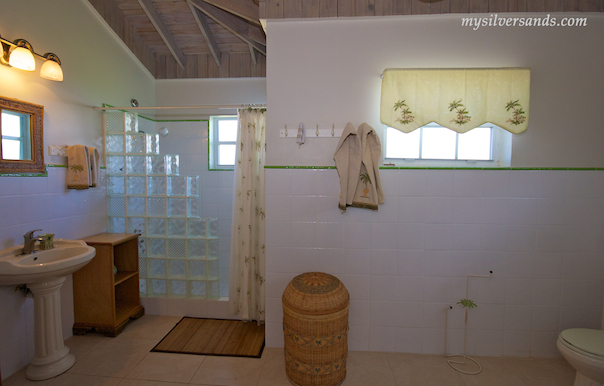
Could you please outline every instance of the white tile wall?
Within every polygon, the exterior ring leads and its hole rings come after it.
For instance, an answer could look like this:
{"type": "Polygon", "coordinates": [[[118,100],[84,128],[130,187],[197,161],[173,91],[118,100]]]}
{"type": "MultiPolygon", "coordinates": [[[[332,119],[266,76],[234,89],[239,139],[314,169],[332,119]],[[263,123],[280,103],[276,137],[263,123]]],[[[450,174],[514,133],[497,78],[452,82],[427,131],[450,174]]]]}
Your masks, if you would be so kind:
{"type": "Polygon", "coordinates": [[[464,312],[455,303],[466,294],[466,275],[493,272],[493,278],[470,278],[470,296],[479,306],[469,312],[467,351],[470,355],[558,356],[555,342],[560,331],[568,327],[600,328],[604,290],[604,242],[600,236],[604,231],[604,171],[475,170],[382,170],[381,175],[387,202],[376,212],[351,207],[342,215],[338,209],[339,181],[336,170],[310,169],[266,169],[267,215],[267,347],[283,346],[281,299],[283,289],[294,276],[307,271],[320,270],[333,274],[342,280],[351,295],[349,345],[352,350],[444,353],[445,317],[449,304],[454,308],[448,312],[448,352],[459,352],[463,347],[464,312]]]}
{"type": "MultiPolygon", "coordinates": [[[[48,177],[0,177],[0,250],[23,244],[23,233],[35,229],[43,229],[43,233],[54,233],[56,238],[79,239],[105,231],[107,226],[106,217],[104,169],[100,171],[99,187],[85,190],[66,190],[66,167],[48,167],[48,177]]],[[[33,301],[14,291],[12,286],[0,287],[0,360],[3,378],[11,375],[30,362],[34,352],[33,337],[33,301]]],[[[61,289],[63,333],[65,338],[71,336],[73,323],[73,294],[71,277],[70,276],[61,289]]]]}

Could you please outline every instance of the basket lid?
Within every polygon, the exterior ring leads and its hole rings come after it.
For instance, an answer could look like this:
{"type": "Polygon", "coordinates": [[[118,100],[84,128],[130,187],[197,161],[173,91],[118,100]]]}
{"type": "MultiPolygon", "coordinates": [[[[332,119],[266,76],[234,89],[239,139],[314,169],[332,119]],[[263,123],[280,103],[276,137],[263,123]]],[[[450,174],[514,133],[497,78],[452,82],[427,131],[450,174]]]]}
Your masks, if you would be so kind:
{"type": "Polygon", "coordinates": [[[309,272],[297,276],[289,283],[284,292],[282,299],[284,306],[306,314],[319,315],[327,314],[339,311],[345,308],[349,303],[349,293],[339,279],[329,274],[318,272],[309,272]]]}

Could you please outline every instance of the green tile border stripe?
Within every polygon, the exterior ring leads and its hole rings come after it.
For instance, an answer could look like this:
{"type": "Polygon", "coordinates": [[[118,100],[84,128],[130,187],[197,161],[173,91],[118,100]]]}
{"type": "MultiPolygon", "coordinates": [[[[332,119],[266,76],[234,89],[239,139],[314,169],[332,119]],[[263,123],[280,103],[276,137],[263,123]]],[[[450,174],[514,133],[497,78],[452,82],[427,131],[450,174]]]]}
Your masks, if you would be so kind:
{"type": "MultiPolygon", "coordinates": [[[[504,167],[500,168],[492,167],[483,167],[485,168],[477,167],[401,167],[383,166],[378,168],[381,170],[483,170],[506,171],[504,170],[513,171],[530,171],[534,170],[539,171],[600,171],[604,170],[604,167],[600,168],[565,168],[545,167],[541,168],[537,167],[504,167]]],[[[336,169],[336,166],[280,166],[273,165],[269,166],[264,166],[265,169],[336,169]]]]}
{"type": "Polygon", "coordinates": [[[265,169],[336,169],[336,167],[334,166],[264,166],[265,169]]]}
{"type": "MultiPolygon", "coordinates": [[[[0,177],[48,177],[48,168],[56,167],[57,168],[65,168],[69,167],[67,165],[53,164],[45,164],[46,171],[42,173],[0,173],[0,177]]],[[[105,165],[98,168],[102,169],[106,169],[105,165]]]]}

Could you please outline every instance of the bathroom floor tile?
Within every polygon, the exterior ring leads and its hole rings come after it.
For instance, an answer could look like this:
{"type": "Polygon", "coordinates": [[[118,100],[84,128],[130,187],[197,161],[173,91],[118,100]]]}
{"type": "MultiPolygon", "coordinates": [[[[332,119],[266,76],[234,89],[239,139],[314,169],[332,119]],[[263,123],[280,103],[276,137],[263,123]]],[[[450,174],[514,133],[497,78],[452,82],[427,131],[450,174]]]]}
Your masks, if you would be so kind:
{"type": "Polygon", "coordinates": [[[25,376],[26,371],[26,367],[23,368],[16,373],[4,380],[2,380],[2,385],[5,386],[46,386],[52,379],[48,380],[38,381],[32,381],[28,380],[25,376]]]}
{"type": "Polygon", "coordinates": [[[156,340],[142,339],[135,339],[123,337],[118,337],[108,341],[104,342],[87,355],[80,360],[76,362],[72,368],[67,372],[74,374],[96,375],[123,378],[143,359],[156,344],[156,340]]]}
{"type": "Polygon", "coordinates": [[[287,377],[284,364],[285,363],[284,350],[283,348],[265,348],[262,357],[264,358],[264,362],[258,384],[258,386],[290,386],[291,384],[287,377]]]}
{"type": "Polygon", "coordinates": [[[107,377],[86,375],[76,374],[64,373],[52,379],[48,384],[48,386],[79,386],[83,385],[90,386],[116,386],[122,380],[119,378],[107,377]]]}
{"type": "MultiPolygon", "coordinates": [[[[70,386],[74,385],[99,386],[182,386],[187,385],[202,386],[291,386],[285,372],[283,348],[265,348],[261,358],[241,358],[160,353],[149,352],[179,321],[181,317],[146,315],[128,324],[124,332],[115,338],[109,338],[93,333],[68,338],[65,343],[76,357],[76,363],[68,372],[47,381],[30,381],[25,378],[25,368],[1,382],[3,386],[70,386]]],[[[347,363],[347,375],[342,386],[505,386],[572,386],[576,371],[562,358],[520,358],[474,357],[482,366],[482,372],[477,375],[466,375],[453,370],[442,355],[349,351],[347,363]]]]}
{"type": "Polygon", "coordinates": [[[374,352],[349,351],[347,361],[347,372],[346,377],[342,385],[347,386],[379,385],[382,386],[396,385],[395,379],[391,370],[388,360],[388,353],[374,352]]]}
{"type": "MultiPolygon", "coordinates": [[[[509,359],[505,358],[483,357],[473,357],[480,365],[482,370],[479,374],[473,375],[458,373],[459,377],[463,380],[466,386],[533,386],[533,384],[521,371],[517,369],[509,359]]],[[[454,365],[459,369],[472,372],[479,369],[473,362],[466,360],[466,366],[458,365],[454,365]]],[[[461,361],[460,358],[453,359],[461,361]]]]}
{"type": "Polygon", "coordinates": [[[137,379],[124,379],[116,386],[180,386],[187,385],[184,383],[167,382],[159,381],[139,380],[137,379]]]}
{"type": "Polygon", "coordinates": [[[190,381],[189,384],[206,385],[219,385],[248,386],[257,385],[265,358],[246,358],[207,356],[190,381]]]}
{"type": "Polygon", "coordinates": [[[464,386],[465,384],[456,371],[448,365],[444,356],[431,355],[401,354],[389,354],[388,358],[397,386],[425,386],[431,385],[448,386],[464,386]]]}
{"type": "Polygon", "coordinates": [[[150,352],[139,362],[133,370],[129,372],[126,378],[157,381],[163,381],[185,383],[189,382],[206,357],[199,355],[188,355],[150,352]]]}
{"type": "Polygon", "coordinates": [[[562,358],[511,358],[510,361],[517,368],[536,386],[548,385],[549,386],[571,386],[574,382],[576,371],[562,358]]]}
{"type": "Polygon", "coordinates": [[[118,337],[153,339],[157,339],[158,342],[166,336],[183,317],[177,316],[169,316],[145,315],[138,319],[129,321],[122,333],[118,337]]]}
{"type": "Polygon", "coordinates": [[[65,341],[65,345],[69,348],[70,352],[75,355],[76,361],[81,359],[105,341],[109,341],[113,338],[106,337],[92,333],[89,334],[81,336],[73,336],[69,338],[65,341]]]}

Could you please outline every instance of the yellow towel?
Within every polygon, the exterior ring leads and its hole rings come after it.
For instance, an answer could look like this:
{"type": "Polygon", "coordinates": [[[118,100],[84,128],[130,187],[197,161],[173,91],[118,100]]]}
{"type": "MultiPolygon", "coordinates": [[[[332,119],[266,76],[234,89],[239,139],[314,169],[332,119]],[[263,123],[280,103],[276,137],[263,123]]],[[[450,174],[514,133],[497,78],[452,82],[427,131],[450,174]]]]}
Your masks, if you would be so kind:
{"type": "Polygon", "coordinates": [[[68,189],[88,189],[90,184],[89,182],[90,170],[90,160],[89,151],[87,147],[83,145],[76,145],[72,146],[68,146],[67,150],[68,162],[67,181],[68,189]]]}
{"type": "Polygon", "coordinates": [[[100,159],[99,153],[97,149],[93,147],[88,147],[89,157],[89,164],[90,168],[89,179],[90,183],[89,184],[90,187],[95,187],[98,185],[99,163],[99,157],[100,159]]]}

